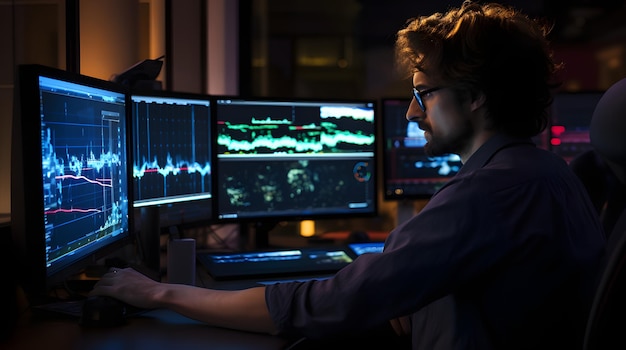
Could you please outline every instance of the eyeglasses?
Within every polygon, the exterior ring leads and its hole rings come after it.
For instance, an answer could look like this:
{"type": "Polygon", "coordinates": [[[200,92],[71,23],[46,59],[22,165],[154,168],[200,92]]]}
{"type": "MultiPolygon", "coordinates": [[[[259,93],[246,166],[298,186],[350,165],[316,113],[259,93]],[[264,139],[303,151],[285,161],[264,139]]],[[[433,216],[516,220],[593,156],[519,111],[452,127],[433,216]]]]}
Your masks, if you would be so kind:
{"type": "Polygon", "coordinates": [[[419,106],[424,113],[426,110],[426,108],[424,103],[422,97],[428,94],[444,88],[445,87],[435,87],[419,92],[414,86],[413,88],[413,94],[419,106]]]}

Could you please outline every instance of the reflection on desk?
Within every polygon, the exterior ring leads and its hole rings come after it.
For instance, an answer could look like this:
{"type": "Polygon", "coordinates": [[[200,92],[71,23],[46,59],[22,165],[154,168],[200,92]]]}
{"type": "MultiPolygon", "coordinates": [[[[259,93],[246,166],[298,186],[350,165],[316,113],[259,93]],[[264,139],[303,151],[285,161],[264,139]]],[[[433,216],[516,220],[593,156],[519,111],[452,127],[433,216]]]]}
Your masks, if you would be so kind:
{"type": "Polygon", "coordinates": [[[280,337],[239,331],[209,326],[168,310],[154,310],[132,318],[124,326],[109,328],[88,328],[80,327],[76,319],[50,319],[35,321],[17,328],[13,337],[5,344],[0,344],[2,349],[44,349],[48,350],[63,349],[91,349],[95,350],[124,349],[140,350],[145,349],[155,350],[162,349],[222,349],[226,348],[259,349],[281,349],[288,345],[289,341],[280,337]]]}

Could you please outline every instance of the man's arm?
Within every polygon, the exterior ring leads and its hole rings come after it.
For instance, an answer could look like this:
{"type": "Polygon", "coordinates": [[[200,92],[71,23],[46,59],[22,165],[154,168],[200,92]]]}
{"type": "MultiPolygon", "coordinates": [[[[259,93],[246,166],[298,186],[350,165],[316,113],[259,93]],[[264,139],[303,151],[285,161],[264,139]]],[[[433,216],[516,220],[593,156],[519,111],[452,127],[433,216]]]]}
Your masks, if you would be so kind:
{"type": "Polygon", "coordinates": [[[216,326],[248,331],[270,333],[275,334],[277,331],[270,317],[265,300],[265,287],[257,287],[248,289],[232,291],[215,290],[186,285],[161,283],[152,280],[132,268],[125,269],[114,269],[105,274],[95,286],[91,294],[108,296],[118,299],[131,305],[147,309],[160,308],[166,308],[191,318],[216,326]]]}

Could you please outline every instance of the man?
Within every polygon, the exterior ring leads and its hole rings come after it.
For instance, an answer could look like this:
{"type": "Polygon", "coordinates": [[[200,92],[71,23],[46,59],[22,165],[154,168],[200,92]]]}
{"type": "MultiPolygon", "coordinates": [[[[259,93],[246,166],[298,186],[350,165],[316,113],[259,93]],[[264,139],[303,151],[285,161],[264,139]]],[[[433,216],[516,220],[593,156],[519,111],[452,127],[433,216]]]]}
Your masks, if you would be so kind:
{"type": "Polygon", "coordinates": [[[414,95],[406,116],[425,131],[427,153],[435,155],[450,153],[459,154],[464,164],[459,173],[435,194],[421,212],[390,233],[383,253],[363,255],[328,280],[279,284],[238,291],[218,291],[187,286],[156,283],[129,269],[107,273],[97,285],[92,293],[113,296],[134,305],[149,308],[168,308],[213,325],[274,334],[296,334],[314,339],[367,332],[390,322],[399,333],[410,332],[414,349],[524,349],[580,347],[596,274],[604,246],[603,232],[583,187],[560,157],[535,147],[530,138],[546,128],[552,76],[556,69],[548,49],[546,28],[512,9],[496,4],[480,5],[468,2],[446,13],[413,19],[397,36],[398,60],[411,71],[414,95]]]}

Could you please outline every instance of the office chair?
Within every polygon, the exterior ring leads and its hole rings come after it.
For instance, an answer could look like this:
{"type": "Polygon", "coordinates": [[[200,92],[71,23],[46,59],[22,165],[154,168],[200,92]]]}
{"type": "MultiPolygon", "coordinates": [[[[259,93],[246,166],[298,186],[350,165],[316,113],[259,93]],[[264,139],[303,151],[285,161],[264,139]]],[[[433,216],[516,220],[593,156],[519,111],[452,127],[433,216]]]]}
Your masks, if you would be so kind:
{"type": "MultiPolygon", "coordinates": [[[[585,332],[583,350],[616,349],[626,349],[626,195],[624,190],[626,183],[626,79],[622,79],[610,87],[598,102],[590,123],[590,140],[593,147],[593,154],[585,154],[569,163],[579,175],[583,169],[586,175],[580,177],[583,182],[592,178],[602,183],[596,183],[598,192],[590,191],[590,197],[594,200],[607,234],[607,245],[604,265],[594,297],[585,332]]],[[[587,183],[588,191],[593,184],[587,183]]]]}
{"type": "Polygon", "coordinates": [[[597,289],[592,306],[585,333],[583,350],[626,349],[626,235],[622,235],[608,260],[597,289]]]}
{"type": "Polygon", "coordinates": [[[570,167],[580,179],[585,187],[594,206],[601,220],[605,233],[609,237],[624,207],[626,207],[626,186],[622,183],[611,169],[600,153],[596,150],[592,149],[581,154],[570,161],[570,167]]]}

